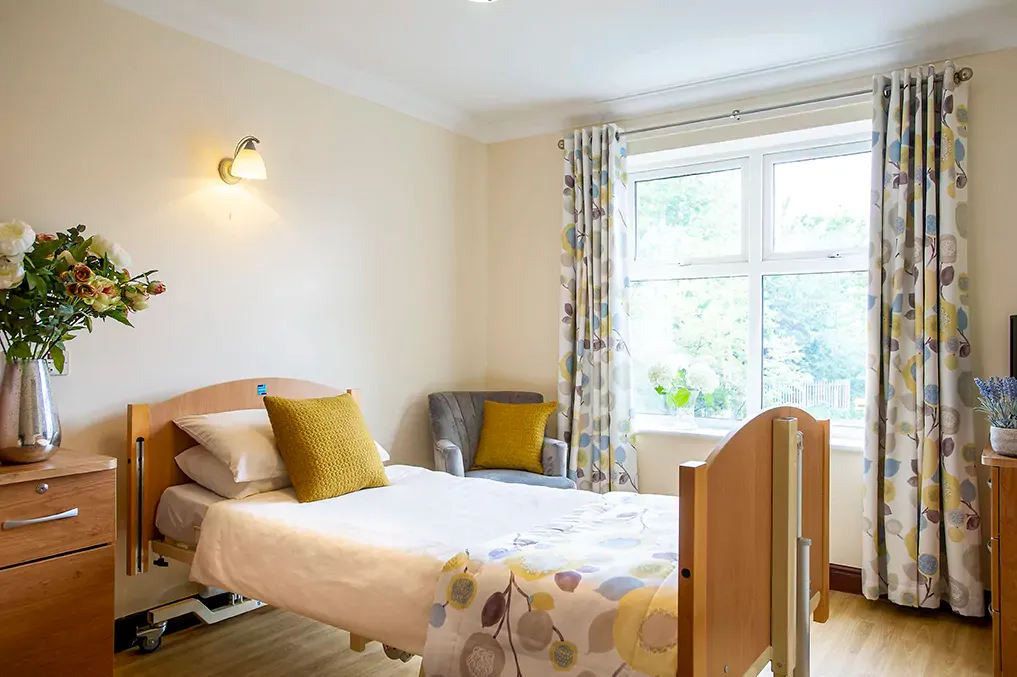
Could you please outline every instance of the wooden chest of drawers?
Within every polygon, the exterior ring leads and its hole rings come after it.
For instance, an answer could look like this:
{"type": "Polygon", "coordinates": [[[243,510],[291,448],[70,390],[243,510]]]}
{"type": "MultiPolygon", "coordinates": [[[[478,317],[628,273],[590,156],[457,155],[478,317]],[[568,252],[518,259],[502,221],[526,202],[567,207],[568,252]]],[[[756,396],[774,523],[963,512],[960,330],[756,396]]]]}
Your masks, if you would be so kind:
{"type": "Polygon", "coordinates": [[[990,468],[990,537],[989,541],[991,597],[989,608],[993,626],[993,644],[994,674],[998,677],[1005,675],[1017,675],[1017,459],[996,455],[988,444],[982,455],[982,462],[990,468]]]}
{"type": "Polygon", "coordinates": [[[0,674],[7,676],[111,676],[113,668],[115,497],[115,458],[62,450],[45,462],[21,466],[0,466],[0,674]]]}

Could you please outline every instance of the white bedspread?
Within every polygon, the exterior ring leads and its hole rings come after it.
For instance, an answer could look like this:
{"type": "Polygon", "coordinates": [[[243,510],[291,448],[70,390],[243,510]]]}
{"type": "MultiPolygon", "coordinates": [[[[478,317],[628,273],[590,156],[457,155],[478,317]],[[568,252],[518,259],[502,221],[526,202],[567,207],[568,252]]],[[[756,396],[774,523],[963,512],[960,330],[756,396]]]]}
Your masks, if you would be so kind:
{"type": "Polygon", "coordinates": [[[444,563],[462,547],[544,524],[600,498],[589,492],[550,489],[453,476],[416,467],[391,465],[386,470],[392,486],[365,490],[322,502],[299,504],[291,488],[239,500],[222,501],[211,506],[205,517],[190,577],[196,582],[236,592],[416,654],[423,653],[436,581],[444,563]]]}

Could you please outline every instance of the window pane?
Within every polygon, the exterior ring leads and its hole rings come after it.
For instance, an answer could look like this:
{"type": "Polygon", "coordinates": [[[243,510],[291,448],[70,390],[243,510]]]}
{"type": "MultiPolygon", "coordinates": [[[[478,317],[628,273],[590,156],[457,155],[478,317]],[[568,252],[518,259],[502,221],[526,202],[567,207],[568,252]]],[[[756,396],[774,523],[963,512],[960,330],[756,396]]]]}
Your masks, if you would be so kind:
{"type": "Polygon", "coordinates": [[[776,163],[773,170],[774,192],[774,252],[788,252],[865,249],[868,235],[871,170],[870,152],[841,156],[790,162],[776,163]]]}
{"type": "Polygon", "coordinates": [[[790,405],[804,409],[817,418],[828,418],[843,423],[861,425],[864,414],[864,388],[866,341],[865,330],[865,308],[868,276],[862,272],[832,273],[765,276],[763,280],[763,389],[764,407],[790,405]]]}
{"type": "Polygon", "coordinates": [[[742,254],[742,242],[741,169],[636,182],[636,259],[640,261],[683,262],[693,257],[699,259],[742,254]]]}
{"type": "Polygon", "coordinates": [[[681,370],[695,369],[697,376],[693,385],[701,386],[696,392],[694,408],[696,418],[743,418],[746,414],[746,364],[748,308],[748,283],[745,277],[716,278],[639,282],[632,285],[632,373],[636,412],[657,414],[676,413],[655,389],[658,384],[670,389],[674,385],[659,377],[662,370],[671,378],[681,370]]]}

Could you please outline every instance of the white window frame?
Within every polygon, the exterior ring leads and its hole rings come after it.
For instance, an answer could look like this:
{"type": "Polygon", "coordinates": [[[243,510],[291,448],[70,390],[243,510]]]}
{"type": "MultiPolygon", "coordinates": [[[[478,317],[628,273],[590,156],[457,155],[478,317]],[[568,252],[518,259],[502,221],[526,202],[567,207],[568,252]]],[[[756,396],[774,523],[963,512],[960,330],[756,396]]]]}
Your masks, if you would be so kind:
{"type": "MultiPolygon", "coordinates": [[[[865,272],[868,268],[867,246],[848,250],[829,249],[795,252],[774,252],[774,164],[855,154],[871,151],[870,132],[834,130],[827,136],[817,135],[813,129],[795,138],[795,134],[784,134],[767,141],[765,137],[716,145],[723,151],[712,153],[709,146],[672,151],[665,159],[633,156],[630,162],[626,209],[636,237],[629,264],[631,282],[676,280],[721,277],[744,277],[748,279],[749,297],[746,406],[747,417],[751,418],[762,410],[763,278],[768,275],[849,272],[865,272]],[[741,254],[706,258],[695,257],[679,262],[639,262],[638,257],[638,220],[635,208],[636,186],[638,182],[692,175],[735,168],[742,169],[742,249],[741,254]]],[[[689,431],[675,430],[672,417],[649,414],[636,414],[636,430],[671,431],[707,437],[735,428],[741,421],[717,419],[696,419],[697,429],[689,431]]],[[[833,437],[849,447],[860,445],[863,427],[859,424],[834,426],[833,437]]]]}

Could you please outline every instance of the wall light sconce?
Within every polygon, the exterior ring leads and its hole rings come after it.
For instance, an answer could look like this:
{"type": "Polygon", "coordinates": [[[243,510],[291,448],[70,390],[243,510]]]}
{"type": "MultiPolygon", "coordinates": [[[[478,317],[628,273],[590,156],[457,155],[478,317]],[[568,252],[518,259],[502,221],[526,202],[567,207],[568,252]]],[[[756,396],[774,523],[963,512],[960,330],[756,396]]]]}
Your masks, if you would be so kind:
{"type": "Polygon", "coordinates": [[[251,180],[263,180],[267,178],[266,166],[263,159],[257,150],[255,144],[261,141],[255,137],[251,136],[245,136],[238,142],[233,158],[223,158],[220,162],[218,168],[220,177],[226,184],[235,185],[244,179],[251,180]]]}

